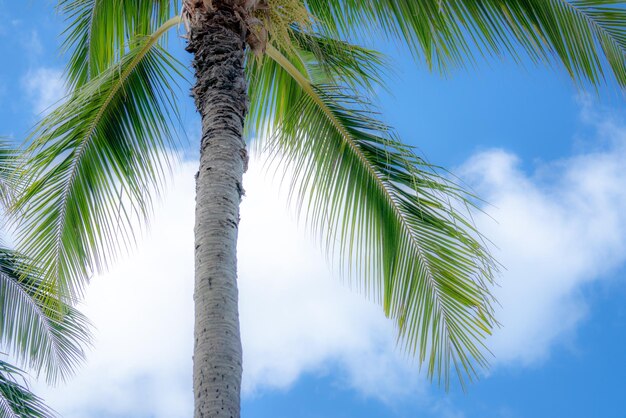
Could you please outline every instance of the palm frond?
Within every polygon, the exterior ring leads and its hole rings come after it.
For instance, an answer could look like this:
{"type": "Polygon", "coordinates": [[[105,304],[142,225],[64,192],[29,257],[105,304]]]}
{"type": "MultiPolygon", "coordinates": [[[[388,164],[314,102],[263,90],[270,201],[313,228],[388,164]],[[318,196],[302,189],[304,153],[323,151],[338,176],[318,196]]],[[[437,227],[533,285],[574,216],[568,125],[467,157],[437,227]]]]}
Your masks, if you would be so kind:
{"type": "Polygon", "coordinates": [[[120,248],[133,242],[133,218],[143,220],[150,211],[150,191],[161,184],[173,154],[169,151],[176,143],[171,127],[178,115],[175,107],[172,77],[180,74],[177,62],[156,43],[159,37],[180,21],[174,17],[151,36],[137,38],[121,61],[76,90],[71,96],[40,123],[32,135],[32,142],[26,151],[24,172],[29,173],[28,183],[14,207],[20,212],[17,250],[32,257],[44,275],[46,283],[55,285],[63,299],[75,301],[80,294],[84,284],[94,271],[101,271],[114,259],[120,248]]]}
{"type": "Polygon", "coordinates": [[[42,399],[30,391],[26,384],[26,380],[24,376],[23,371],[5,362],[0,360],[0,418],[21,418],[25,417],[40,418],[53,417],[57,416],[50,408],[46,406],[42,399]]]}
{"type": "Polygon", "coordinates": [[[338,84],[344,84],[354,89],[363,88],[371,92],[377,87],[384,87],[383,76],[388,75],[392,69],[384,55],[377,51],[352,44],[346,41],[323,36],[313,32],[293,28],[291,35],[297,52],[307,64],[307,69],[318,83],[323,82],[338,84]]]}
{"type": "Polygon", "coordinates": [[[131,41],[139,36],[148,36],[152,34],[172,16],[177,13],[178,2],[169,0],[59,0],[59,10],[68,20],[68,27],[63,33],[64,40],[63,49],[70,52],[70,57],[67,68],[67,76],[69,84],[73,87],[83,85],[116,63],[124,56],[131,41]]]}
{"type": "MultiPolygon", "coordinates": [[[[289,52],[302,58],[295,60],[294,65],[299,65],[299,70],[320,83],[329,82],[345,85],[356,89],[362,88],[370,92],[383,85],[382,77],[389,69],[385,57],[379,52],[343,41],[321,36],[317,34],[292,28],[289,52]],[[299,64],[306,61],[306,66],[299,64]]],[[[256,57],[249,51],[246,64],[246,73],[248,84],[248,94],[252,105],[246,119],[247,136],[257,138],[256,145],[262,145],[264,138],[268,137],[281,120],[301,99],[303,92],[298,83],[273,60],[256,57]]]]}
{"type": "Polygon", "coordinates": [[[498,55],[509,54],[519,60],[521,52],[534,60],[544,60],[561,63],[575,80],[582,82],[588,81],[596,85],[612,74],[621,87],[626,87],[626,3],[622,0],[454,0],[375,0],[367,2],[356,0],[339,1],[305,0],[308,6],[319,22],[315,29],[334,36],[345,35],[357,36],[370,35],[374,31],[407,43],[416,56],[424,59],[428,65],[443,71],[450,66],[461,66],[473,61],[476,55],[498,55]]]}
{"type": "Polygon", "coordinates": [[[38,374],[43,371],[49,383],[54,383],[59,379],[63,380],[71,374],[76,366],[84,360],[84,349],[89,343],[89,322],[77,309],[61,301],[54,293],[54,289],[49,289],[40,276],[27,266],[27,260],[15,252],[0,248],[0,341],[16,359],[38,374]],[[48,303],[52,298],[55,303],[48,303]]]}
{"type": "Polygon", "coordinates": [[[347,272],[354,285],[380,303],[386,315],[394,319],[398,329],[399,340],[408,352],[427,364],[429,376],[444,380],[447,387],[451,368],[455,369],[462,383],[475,375],[475,365],[486,366],[484,339],[495,325],[489,288],[497,267],[473,224],[462,212],[473,202],[472,197],[415,155],[411,148],[401,143],[389,127],[377,120],[368,103],[338,85],[312,85],[308,72],[298,69],[307,65],[301,61],[296,65],[273,47],[268,47],[268,54],[279,66],[280,77],[291,76],[301,90],[299,100],[280,121],[268,146],[281,167],[289,171],[291,197],[299,213],[319,235],[331,256],[337,256],[347,263],[347,272]]]}
{"type": "Polygon", "coordinates": [[[21,177],[19,174],[19,152],[13,144],[4,138],[0,137],[0,204],[5,208],[11,207],[10,206],[16,191],[21,187],[21,177]]]}

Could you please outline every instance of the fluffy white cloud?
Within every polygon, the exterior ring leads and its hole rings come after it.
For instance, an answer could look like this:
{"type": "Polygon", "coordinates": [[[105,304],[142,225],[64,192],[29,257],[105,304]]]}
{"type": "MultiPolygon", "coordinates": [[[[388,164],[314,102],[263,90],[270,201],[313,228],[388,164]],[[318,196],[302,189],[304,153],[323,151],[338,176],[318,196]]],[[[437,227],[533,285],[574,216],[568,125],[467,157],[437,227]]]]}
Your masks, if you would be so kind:
{"type": "Polygon", "coordinates": [[[49,68],[39,68],[31,70],[23,77],[22,81],[28,97],[33,107],[33,113],[38,115],[50,111],[51,107],[64,97],[66,93],[62,71],[57,69],[49,68]]]}
{"type": "MultiPolygon", "coordinates": [[[[477,218],[481,229],[499,246],[495,254],[506,267],[496,292],[503,306],[498,315],[503,325],[490,342],[500,364],[529,364],[547,357],[550,347],[574,329],[587,311],[580,285],[596,280],[623,262],[626,245],[626,172],[626,129],[606,122],[597,129],[613,142],[605,151],[586,154],[539,166],[531,176],[522,171],[515,156],[500,150],[485,152],[470,158],[461,171],[493,206],[487,209],[497,222],[485,216],[477,218]]],[[[390,400],[405,395],[424,394],[428,387],[395,348],[393,328],[375,306],[341,286],[328,270],[324,258],[287,213],[282,200],[255,163],[246,176],[247,195],[243,203],[239,250],[241,311],[244,352],[244,392],[249,396],[268,388],[286,388],[305,373],[322,374],[339,369],[342,384],[366,394],[390,400]]],[[[195,163],[184,163],[173,179],[173,185],[138,250],[105,276],[94,279],[84,308],[98,328],[95,350],[91,353],[88,365],[66,386],[45,393],[55,407],[69,417],[92,416],[146,416],[167,417],[190,416],[191,401],[191,372],[194,184],[195,163]]],[[[433,408],[449,409],[435,403],[433,408]]]]}
{"type": "Polygon", "coordinates": [[[486,209],[497,222],[484,215],[478,217],[478,226],[499,248],[494,250],[494,255],[506,268],[495,293],[501,305],[497,315],[503,326],[495,334],[489,344],[496,356],[496,363],[533,363],[545,359],[551,346],[572,331],[590,309],[585,302],[582,285],[602,278],[626,261],[626,128],[606,118],[598,119],[587,112],[585,119],[595,124],[599,135],[595,143],[604,149],[537,166],[531,175],[524,173],[516,156],[501,150],[493,150],[476,155],[465,164],[462,171],[485,200],[492,204],[486,209]]]}

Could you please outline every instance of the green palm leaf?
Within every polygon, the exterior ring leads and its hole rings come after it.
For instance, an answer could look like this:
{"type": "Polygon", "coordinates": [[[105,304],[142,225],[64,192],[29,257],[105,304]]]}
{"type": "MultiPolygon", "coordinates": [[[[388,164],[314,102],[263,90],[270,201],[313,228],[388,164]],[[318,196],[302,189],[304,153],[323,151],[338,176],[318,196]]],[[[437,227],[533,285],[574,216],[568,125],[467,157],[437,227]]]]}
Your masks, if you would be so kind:
{"type": "Polygon", "coordinates": [[[87,319],[75,308],[59,300],[52,290],[48,290],[40,275],[34,274],[32,268],[26,266],[26,260],[18,254],[5,249],[0,249],[0,341],[3,347],[7,347],[16,358],[37,373],[45,372],[48,382],[54,383],[59,379],[65,379],[71,374],[76,366],[84,360],[84,347],[89,344],[89,324],[87,319]],[[56,303],[47,303],[51,298],[56,303]]]}
{"type": "Polygon", "coordinates": [[[7,363],[0,360],[0,418],[16,418],[31,417],[35,418],[52,417],[57,416],[54,412],[44,404],[43,400],[31,392],[26,385],[26,381],[21,370],[7,363]]]}
{"type": "Polygon", "coordinates": [[[293,28],[291,33],[293,45],[297,48],[295,50],[307,64],[306,68],[318,82],[342,83],[355,89],[362,88],[369,92],[373,92],[376,88],[384,85],[383,77],[388,75],[392,69],[386,59],[380,52],[349,43],[348,42],[293,28]]]}
{"type": "Polygon", "coordinates": [[[7,140],[1,137],[0,138],[0,203],[4,208],[8,208],[11,206],[11,202],[16,192],[21,186],[21,179],[19,171],[20,162],[19,161],[19,151],[7,140]]]}
{"type": "Polygon", "coordinates": [[[72,86],[79,86],[84,84],[112,66],[121,60],[129,46],[129,41],[139,36],[150,36],[176,12],[178,2],[173,2],[169,0],[59,0],[59,9],[67,18],[69,25],[63,34],[65,38],[63,46],[65,51],[70,51],[70,57],[67,68],[68,83],[72,86]]]}
{"type": "MultiPolygon", "coordinates": [[[[298,30],[294,27],[291,33],[293,46],[290,50],[301,58],[294,61],[300,71],[307,74],[318,82],[340,83],[355,89],[362,88],[370,92],[383,85],[382,77],[389,68],[384,56],[378,52],[342,41],[298,30]]],[[[263,138],[271,136],[273,130],[285,116],[300,100],[303,94],[302,90],[294,78],[283,70],[278,63],[270,59],[258,59],[249,50],[247,59],[246,72],[248,83],[248,94],[250,98],[251,106],[245,125],[250,137],[257,137],[256,145],[262,144],[263,138]]]]}
{"type": "Polygon", "coordinates": [[[133,241],[132,222],[137,218],[143,220],[150,210],[150,191],[161,184],[173,154],[169,150],[174,138],[171,128],[172,119],[177,117],[172,97],[172,75],[180,74],[176,61],[156,43],[161,35],[180,21],[176,18],[170,20],[151,36],[137,38],[118,64],[112,66],[73,92],[71,96],[40,123],[32,135],[32,142],[26,152],[30,157],[22,170],[30,174],[28,184],[14,207],[21,212],[17,247],[38,263],[38,268],[44,272],[46,282],[58,289],[63,299],[74,301],[80,295],[84,284],[94,271],[100,271],[113,260],[119,248],[133,241]]]}
{"type": "Polygon", "coordinates": [[[464,206],[472,204],[472,197],[441,175],[398,140],[391,129],[376,119],[366,102],[337,85],[312,84],[309,72],[298,69],[308,65],[302,60],[295,65],[277,50],[269,46],[268,53],[280,67],[278,80],[290,76],[300,89],[299,101],[283,116],[268,146],[280,167],[287,169],[291,176],[290,194],[300,214],[322,239],[330,255],[338,255],[346,264],[348,276],[354,279],[353,285],[382,304],[385,314],[396,321],[399,338],[407,351],[427,363],[429,375],[449,382],[449,372],[454,366],[462,382],[475,374],[474,364],[486,365],[483,341],[495,324],[489,289],[497,266],[486,249],[478,232],[463,213],[464,206]]]}
{"type": "Polygon", "coordinates": [[[307,5],[320,22],[317,29],[333,36],[347,35],[362,36],[377,31],[391,38],[402,39],[420,59],[424,59],[428,65],[443,71],[450,66],[464,65],[473,61],[473,56],[487,54],[500,55],[507,53],[519,59],[520,48],[533,59],[560,62],[575,79],[596,84],[612,74],[621,87],[626,87],[626,14],[623,1],[609,0],[431,0],[374,0],[366,2],[355,0],[340,1],[306,0],[307,5]]]}

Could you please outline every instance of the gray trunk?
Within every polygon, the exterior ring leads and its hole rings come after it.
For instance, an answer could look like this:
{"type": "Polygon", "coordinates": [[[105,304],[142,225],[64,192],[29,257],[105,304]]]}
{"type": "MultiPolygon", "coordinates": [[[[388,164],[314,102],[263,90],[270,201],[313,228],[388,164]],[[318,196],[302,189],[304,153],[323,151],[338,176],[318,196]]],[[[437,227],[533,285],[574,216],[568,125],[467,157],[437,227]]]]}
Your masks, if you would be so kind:
{"type": "Polygon", "coordinates": [[[242,352],[239,327],[236,246],[239,220],[239,206],[243,192],[242,177],[247,165],[247,155],[242,135],[243,123],[247,107],[246,87],[243,69],[244,62],[245,34],[239,19],[224,0],[216,11],[198,10],[192,17],[188,51],[194,54],[193,64],[196,74],[196,84],[192,92],[202,119],[202,133],[199,170],[196,182],[195,260],[195,335],[193,372],[195,417],[215,417],[240,418],[240,396],[242,369],[242,352]]]}

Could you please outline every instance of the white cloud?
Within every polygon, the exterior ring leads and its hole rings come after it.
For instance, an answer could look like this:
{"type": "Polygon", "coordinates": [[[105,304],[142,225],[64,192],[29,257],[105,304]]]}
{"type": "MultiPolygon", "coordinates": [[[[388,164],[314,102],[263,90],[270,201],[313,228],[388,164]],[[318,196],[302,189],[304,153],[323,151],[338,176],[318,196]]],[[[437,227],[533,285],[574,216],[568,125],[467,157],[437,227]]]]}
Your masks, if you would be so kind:
{"type": "MultiPolygon", "coordinates": [[[[606,122],[598,130],[613,143],[606,151],[586,154],[539,166],[532,176],[523,172],[516,157],[504,151],[489,151],[472,157],[462,169],[483,197],[495,206],[488,210],[499,222],[479,216],[480,227],[499,247],[495,254],[507,268],[496,291],[503,306],[498,315],[504,326],[490,342],[500,364],[532,364],[547,357],[551,347],[572,331],[588,311],[580,286],[598,279],[623,262],[626,245],[626,171],[626,129],[606,122]]],[[[340,384],[387,401],[406,395],[428,397],[426,383],[395,348],[393,329],[374,305],[347,290],[334,280],[317,248],[307,240],[286,211],[274,188],[253,162],[244,182],[247,192],[242,208],[239,251],[241,311],[244,352],[244,392],[248,397],[268,388],[287,388],[305,373],[324,374],[340,370],[340,384]]],[[[153,222],[152,229],[133,256],[118,264],[109,274],[95,279],[90,288],[85,310],[99,329],[95,348],[86,367],[67,386],[43,393],[64,416],[132,416],[179,417],[191,415],[191,374],[194,183],[195,163],[188,162],[176,173],[171,190],[153,222]]],[[[446,405],[435,403],[430,407],[457,416],[463,416],[446,405]]]]}
{"type": "Polygon", "coordinates": [[[27,95],[33,107],[33,113],[38,115],[42,113],[46,113],[51,110],[52,106],[64,97],[66,93],[62,71],[51,68],[38,68],[28,72],[22,80],[27,95]]]}
{"type": "Polygon", "coordinates": [[[479,228],[499,247],[493,253],[506,268],[500,281],[501,286],[495,292],[502,306],[497,315],[503,326],[489,342],[499,364],[511,362],[526,364],[536,363],[547,357],[551,346],[572,332],[589,310],[584,298],[583,285],[602,278],[622,264],[626,258],[626,129],[606,119],[594,119],[601,138],[596,143],[605,143],[605,150],[592,152],[538,166],[531,176],[521,170],[519,160],[513,155],[501,150],[493,150],[474,156],[463,168],[464,176],[470,179],[480,195],[493,205],[487,210],[497,223],[485,216],[478,217],[479,228]]]}

